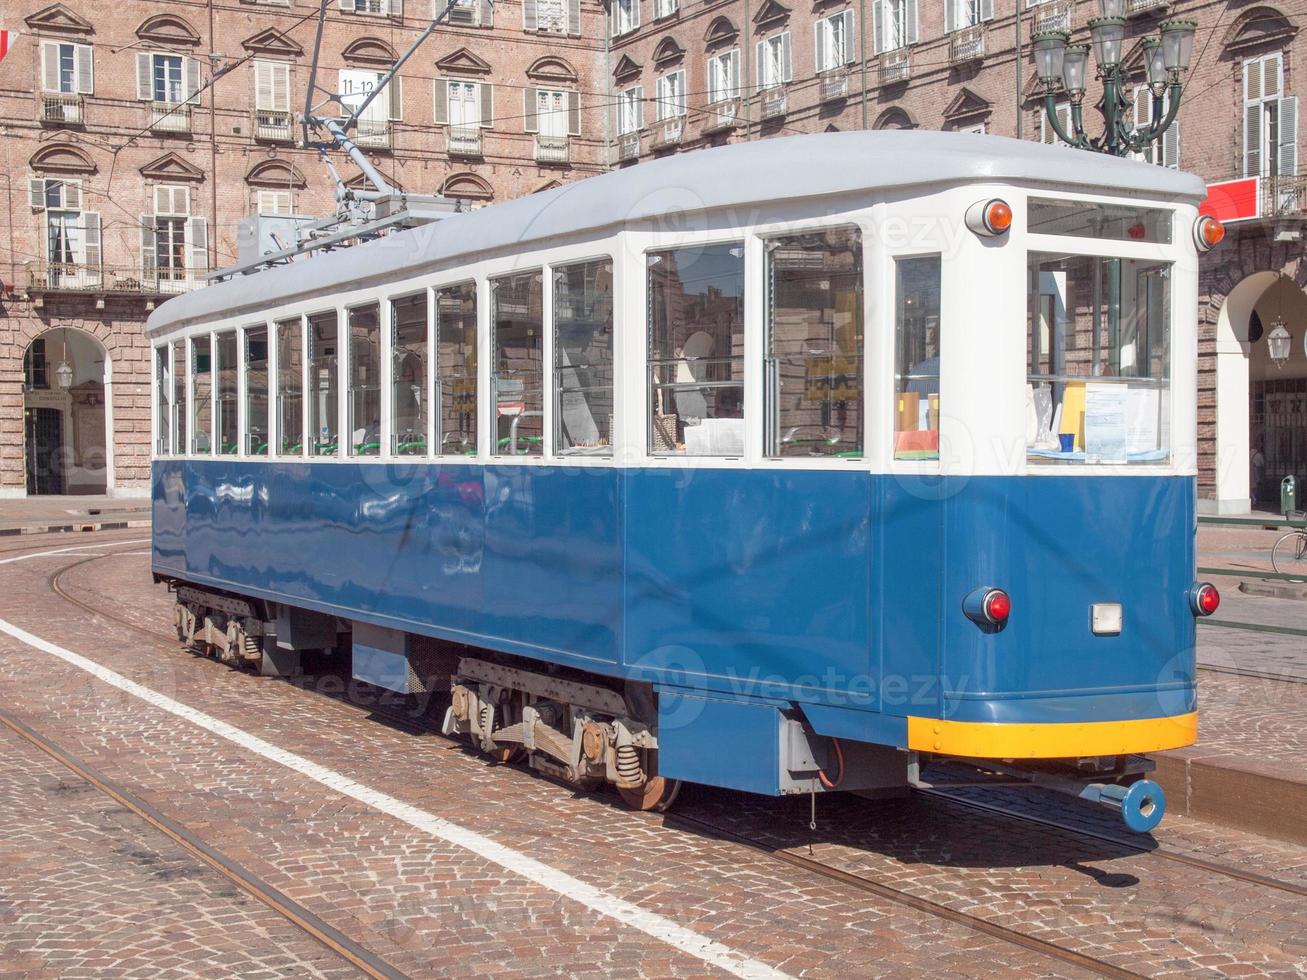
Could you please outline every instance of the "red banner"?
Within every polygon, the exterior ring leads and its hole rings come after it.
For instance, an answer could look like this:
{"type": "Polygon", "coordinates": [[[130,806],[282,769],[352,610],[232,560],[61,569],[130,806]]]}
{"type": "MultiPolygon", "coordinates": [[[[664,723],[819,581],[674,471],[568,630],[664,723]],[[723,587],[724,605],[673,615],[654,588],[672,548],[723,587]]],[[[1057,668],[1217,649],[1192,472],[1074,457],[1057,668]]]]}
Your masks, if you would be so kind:
{"type": "Polygon", "coordinates": [[[2,61],[7,54],[13,41],[18,37],[18,32],[10,31],[0,29],[0,61],[2,61]]]}

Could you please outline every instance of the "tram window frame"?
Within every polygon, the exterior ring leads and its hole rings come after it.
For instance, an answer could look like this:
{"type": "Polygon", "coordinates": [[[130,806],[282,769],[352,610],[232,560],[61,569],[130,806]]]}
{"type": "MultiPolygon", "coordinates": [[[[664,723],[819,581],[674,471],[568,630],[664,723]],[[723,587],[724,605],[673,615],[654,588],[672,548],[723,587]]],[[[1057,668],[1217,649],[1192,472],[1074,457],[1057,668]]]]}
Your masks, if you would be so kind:
{"type": "MultiPolygon", "coordinates": [[[[482,297],[478,282],[471,278],[440,285],[432,289],[430,316],[433,330],[432,385],[433,424],[434,428],[433,449],[437,456],[469,457],[478,455],[480,446],[479,431],[481,385],[479,368],[481,336],[483,326],[481,302],[482,297]],[[471,299],[471,343],[463,339],[464,359],[460,375],[457,365],[443,355],[445,342],[442,331],[444,320],[441,314],[441,294],[456,293],[471,299]],[[458,429],[447,429],[447,420],[459,420],[458,429]],[[471,382],[470,395],[466,386],[467,381],[471,382]]],[[[485,311],[488,325],[493,305],[490,301],[485,311]]],[[[493,329],[491,325],[490,345],[493,360],[493,329]]],[[[492,291],[487,283],[487,297],[492,297],[492,291]]],[[[493,390],[494,375],[492,371],[491,376],[493,390]]],[[[462,327],[466,333],[466,320],[462,327]]]]}
{"type": "Polygon", "coordinates": [[[1026,461],[1034,467],[1077,465],[1168,466],[1173,456],[1174,258],[1106,253],[1095,248],[1030,248],[1026,269],[1027,297],[1026,363],[1027,417],[1026,461]],[[1088,264],[1088,273],[1068,267],[1069,263],[1088,264]]]}
{"type": "Polygon", "coordinates": [[[153,426],[155,437],[155,455],[160,457],[173,455],[172,438],[172,406],[174,395],[172,373],[172,344],[165,343],[154,347],[154,381],[155,415],[153,426]]]}
{"type": "MultiPolygon", "coordinates": [[[[491,372],[492,440],[490,455],[512,459],[538,458],[545,456],[545,358],[546,354],[545,333],[547,328],[544,267],[540,266],[489,277],[489,299],[488,320],[490,331],[491,372]],[[520,409],[513,413],[501,414],[500,405],[518,405],[519,401],[507,401],[501,396],[516,389],[503,387],[505,382],[514,383],[517,379],[508,377],[509,372],[500,369],[501,331],[507,332],[501,325],[499,285],[517,280],[527,280],[526,315],[519,321],[526,327],[534,329],[538,340],[533,346],[536,357],[534,366],[527,370],[511,372],[522,375],[520,409]],[[513,419],[539,419],[539,425],[526,425],[526,434],[521,436],[521,421],[514,424],[513,419]],[[538,300],[538,319],[531,319],[532,303],[538,300]],[[514,452],[516,439],[521,439],[525,452],[514,452]],[[533,399],[530,385],[533,380],[537,384],[533,399]],[[509,419],[507,427],[500,424],[509,419]],[[533,400],[537,407],[531,408],[533,400]]],[[[531,363],[531,348],[523,347],[528,351],[527,364],[531,363]]]]}
{"type": "MultiPolygon", "coordinates": [[[[749,248],[745,237],[732,237],[727,239],[645,250],[642,270],[645,292],[645,330],[644,394],[647,414],[646,451],[651,458],[689,458],[744,459],[748,452],[749,434],[745,400],[748,371],[746,356],[749,332],[749,248]],[[738,310],[729,329],[732,351],[726,354],[686,355],[684,344],[678,348],[670,343],[668,352],[657,351],[658,331],[655,324],[656,286],[653,280],[656,261],[672,253],[704,252],[708,250],[725,251],[738,261],[738,310]],[[739,421],[738,427],[713,426],[724,438],[739,437],[738,451],[712,452],[712,438],[706,431],[701,438],[708,437],[706,451],[691,451],[683,436],[688,426],[683,426],[680,403],[675,404],[677,411],[667,412],[668,402],[659,396],[667,392],[675,402],[680,393],[699,392],[713,390],[711,414],[684,417],[700,419],[695,425],[702,425],[704,421],[739,421]],[[725,366],[730,369],[728,380],[714,379],[706,373],[703,378],[694,377],[691,362],[702,362],[705,368],[725,366]],[[691,376],[691,381],[658,381],[658,370],[673,367],[678,378],[682,365],[691,376]],[[738,408],[727,403],[719,406],[716,391],[735,390],[738,408]],[[738,410],[739,415],[721,414],[738,410]]],[[[706,414],[710,411],[706,397],[699,395],[706,414]]],[[[696,330],[687,336],[686,341],[707,331],[696,330]]]]}
{"type": "Polygon", "coordinates": [[[241,348],[237,330],[231,329],[216,331],[212,334],[213,422],[215,455],[235,455],[239,452],[240,374],[241,348]],[[226,372],[231,372],[230,378],[225,378],[226,372]]]}
{"type": "MultiPolygon", "coordinates": [[[[549,268],[552,284],[550,299],[551,314],[549,327],[552,337],[551,395],[553,399],[553,445],[556,456],[605,458],[613,456],[616,380],[616,263],[612,256],[605,254],[551,264],[549,268]],[[606,334],[606,362],[561,363],[568,355],[560,330],[560,321],[572,325],[582,322],[579,316],[560,317],[561,278],[574,270],[587,270],[596,266],[595,284],[604,273],[608,280],[606,323],[600,325],[597,334],[606,334]],[[566,424],[579,402],[594,428],[594,435],[585,434],[584,444],[579,444],[566,424]],[[565,372],[571,372],[572,383],[564,384],[565,372]]],[[[596,306],[601,302],[603,294],[594,293],[590,301],[596,306]]],[[[582,290],[588,287],[588,271],[582,271],[582,290]]]]}
{"type": "Polygon", "coordinates": [[[243,412],[241,425],[242,443],[245,455],[252,457],[265,457],[271,455],[272,445],[271,421],[273,400],[272,395],[272,333],[267,322],[245,326],[241,331],[242,357],[244,368],[243,412]],[[263,348],[262,365],[262,384],[257,382],[258,373],[254,366],[260,362],[254,356],[256,343],[261,343],[263,348]],[[258,447],[255,424],[261,414],[262,448],[258,447]],[[256,400],[261,393],[262,413],[255,411],[256,400]]]}
{"type": "Polygon", "coordinates": [[[379,299],[347,307],[345,316],[348,358],[346,370],[346,456],[363,458],[382,455],[382,401],[385,389],[383,374],[383,307],[379,299]],[[368,362],[375,372],[375,379],[360,378],[358,374],[362,360],[359,354],[361,346],[368,350],[368,362]],[[373,324],[355,321],[369,315],[373,317],[373,324]],[[362,412],[358,412],[360,399],[363,403],[362,412]]]}
{"type": "MultiPolygon", "coordinates": [[[[943,255],[939,252],[893,255],[893,359],[891,365],[891,389],[893,400],[891,415],[891,453],[895,463],[916,462],[936,463],[940,458],[941,423],[943,406],[941,376],[943,345],[943,255]],[[908,324],[905,317],[905,266],[917,263],[933,264],[933,280],[922,285],[934,287],[933,308],[923,304],[920,325],[908,324]],[[907,346],[918,349],[921,355],[909,364],[907,346]],[[910,345],[904,345],[905,337],[911,330],[913,334],[910,345]],[[930,320],[934,319],[934,340],[932,346],[930,320]],[[904,420],[910,420],[912,427],[908,428],[904,420]],[[921,401],[921,395],[926,396],[925,405],[921,401]],[[914,336],[919,330],[924,336],[914,336]]],[[[931,277],[932,271],[925,267],[925,277],[931,277]]]]}
{"type": "Polygon", "coordinates": [[[272,446],[277,450],[271,454],[278,458],[302,458],[308,454],[305,435],[307,427],[306,417],[307,407],[305,396],[307,363],[305,358],[306,338],[306,319],[301,314],[272,321],[272,332],[275,363],[272,429],[272,446]],[[283,422],[287,417],[287,400],[289,394],[298,401],[297,409],[288,417],[296,419],[294,450],[288,452],[286,427],[283,422]],[[283,338],[296,341],[287,352],[295,356],[288,358],[283,356],[283,338]],[[283,383],[284,378],[293,379],[295,383],[293,395],[283,383]],[[286,361],[295,362],[288,365],[286,361]]]}
{"type": "Polygon", "coordinates": [[[308,418],[304,435],[309,457],[320,459],[338,458],[340,454],[340,415],[340,327],[342,319],[339,309],[317,311],[307,315],[304,351],[304,360],[308,367],[307,375],[309,382],[305,387],[308,418]],[[316,332],[319,325],[331,327],[329,331],[323,329],[320,342],[324,350],[319,355],[315,345],[316,332]],[[327,395],[324,406],[319,410],[319,397],[308,397],[310,391],[317,392],[324,389],[327,395]],[[327,384],[324,388],[315,382],[315,374],[320,374],[325,369],[327,384]]]}
{"type": "MultiPolygon", "coordinates": [[[[866,287],[867,255],[862,228],[855,224],[841,224],[828,227],[786,230],[762,237],[764,260],[764,429],[763,450],[765,459],[840,459],[857,462],[866,458],[867,426],[866,381],[866,287]],[[831,237],[839,235],[849,236],[844,246],[857,256],[850,270],[831,270],[823,264],[821,277],[827,281],[826,292],[834,293],[832,282],[841,273],[853,283],[852,310],[841,311],[852,319],[842,325],[852,329],[853,350],[841,350],[839,307],[801,307],[794,301],[784,308],[818,314],[823,328],[830,319],[827,347],[814,348],[810,325],[798,342],[804,346],[798,354],[778,352],[777,341],[793,346],[795,337],[778,337],[776,317],[778,309],[776,252],[787,242],[806,244],[824,242],[826,249],[812,254],[832,255],[831,237]],[[819,406],[818,411],[833,418],[836,401],[844,409],[851,400],[856,405],[852,427],[853,444],[840,447],[840,441],[822,440],[823,451],[809,440],[801,442],[796,438],[802,425],[787,426],[785,402],[794,398],[787,385],[786,363],[803,359],[803,375],[797,379],[803,391],[798,402],[819,406]],[[809,394],[826,395],[810,399],[809,394]]],[[[849,421],[837,428],[850,429],[849,421]]],[[[819,283],[808,291],[823,289],[819,283]]]]}
{"type": "MultiPolygon", "coordinates": [[[[400,457],[419,457],[431,455],[432,393],[431,385],[433,349],[432,340],[432,290],[422,289],[413,292],[387,297],[385,301],[388,308],[388,343],[382,355],[390,360],[389,383],[386,387],[383,415],[390,420],[390,455],[400,457]],[[399,304],[421,301],[420,339],[421,349],[417,350],[401,344],[399,304]],[[408,399],[416,404],[413,414],[403,416],[414,421],[400,432],[401,366],[410,355],[420,363],[414,383],[409,380],[408,399]],[[401,359],[400,350],[405,352],[401,359]]],[[[417,323],[406,319],[406,324],[417,323]]]]}
{"type": "Polygon", "coordinates": [[[172,352],[174,397],[171,404],[173,455],[184,456],[189,454],[189,384],[190,342],[188,338],[180,338],[170,345],[172,352]]]}
{"type": "Polygon", "coordinates": [[[214,428],[214,395],[213,334],[206,333],[190,338],[190,351],[188,379],[189,383],[190,434],[192,455],[213,456],[214,428]],[[205,371],[200,370],[201,350],[205,361],[205,371]],[[206,381],[201,398],[200,381],[202,375],[206,381]],[[200,421],[206,421],[205,431],[201,432],[200,421]],[[201,445],[201,434],[205,444],[201,445]]]}

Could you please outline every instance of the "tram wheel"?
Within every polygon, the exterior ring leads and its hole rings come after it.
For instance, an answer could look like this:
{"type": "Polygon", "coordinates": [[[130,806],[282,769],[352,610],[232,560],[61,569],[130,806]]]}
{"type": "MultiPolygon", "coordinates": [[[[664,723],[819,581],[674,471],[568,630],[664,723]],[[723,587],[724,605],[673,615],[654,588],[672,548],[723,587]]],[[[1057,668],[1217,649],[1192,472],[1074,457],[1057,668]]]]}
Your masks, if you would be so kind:
{"type": "Polygon", "coordinates": [[[681,780],[667,780],[660,776],[655,776],[646,781],[642,786],[631,788],[619,787],[618,792],[625,805],[631,809],[641,811],[664,812],[672,806],[681,788],[681,780]]]}

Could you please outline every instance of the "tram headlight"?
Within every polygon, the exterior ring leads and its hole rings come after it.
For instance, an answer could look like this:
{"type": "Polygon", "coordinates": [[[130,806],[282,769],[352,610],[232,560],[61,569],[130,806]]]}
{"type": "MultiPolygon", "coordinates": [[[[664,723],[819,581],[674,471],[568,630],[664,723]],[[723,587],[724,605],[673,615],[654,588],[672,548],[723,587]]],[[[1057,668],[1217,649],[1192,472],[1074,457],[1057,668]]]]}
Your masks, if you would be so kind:
{"type": "Polygon", "coordinates": [[[1219,220],[1209,215],[1202,215],[1195,221],[1194,232],[1194,239],[1197,249],[1201,252],[1208,252],[1222,242],[1225,236],[1225,227],[1219,220]]]}
{"type": "Polygon", "coordinates": [[[1009,204],[1001,198],[991,198],[974,204],[968,208],[965,218],[966,226],[974,233],[983,237],[996,237],[1004,234],[1010,229],[1013,219],[1013,213],[1009,204]]]}

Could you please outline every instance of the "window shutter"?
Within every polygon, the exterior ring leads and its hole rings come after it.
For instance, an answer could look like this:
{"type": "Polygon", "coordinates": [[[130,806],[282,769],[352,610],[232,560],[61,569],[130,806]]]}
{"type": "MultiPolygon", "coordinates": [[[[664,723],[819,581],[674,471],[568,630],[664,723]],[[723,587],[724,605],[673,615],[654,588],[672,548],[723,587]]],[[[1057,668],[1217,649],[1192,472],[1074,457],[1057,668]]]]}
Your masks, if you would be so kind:
{"type": "Polygon", "coordinates": [[[886,50],[885,43],[885,29],[883,11],[884,0],[873,0],[874,27],[873,48],[876,53],[882,53],[886,50]]]}
{"type": "Polygon", "coordinates": [[[1248,59],[1243,62],[1243,79],[1244,101],[1248,102],[1258,100],[1262,97],[1262,63],[1260,59],[1248,59]]]}
{"type": "Polygon", "coordinates": [[[494,122],[493,105],[493,86],[488,83],[479,83],[477,86],[481,126],[485,128],[491,128],[494,122]]]}
{"type": "Polygon", "coordinates": [[[253,64],[255,68],[255,105],[256,109],[272,109],[272,67],[270,63],[257,61],[253,64]]]}
{"type": "Polygon", "coordinates": [[[100,269],[102,255],[101,242],[101,228],[100,215],[95,212],[83,212],[82,219],[84,232],[82,246],[81,264],[92,270],[100,269]]]}
{"type": "Polygon", "coordinates": [[[523,0],[523,29],[527,32],[533,32],[538,30],[538,17],[536,0],[523,0]]]}
{"type": "Polygon", "coordinates": [[[157,264],[156,251],[156,220],[154,215],[146,214],[141,217],[141,245],[143,277],[152,282],[154,278],[157,264]]]}
{"type": "Polygon", "coordinates": [[[402,18],[404,13],[403,4],[403,0],[389,0],[389,15],[392,16],[402,18]]]}
{"type": "Polygon", "coordinates": [[[1282,55],[1278,52],[1264,56],[1262,60],[1263,66],[1262,72],[1263,98],[1269,98],[1282,94],[1283,90],[1282,79],[1282,55]]]}
{"type": "Polygon", "coordinates": [[[567,12],[568,22],[567,30],[569,35],[576,36],[581,36],[581,19],[580,0],[567,0],[568,4],[567,12]]]}
{"type": "Polygon", "coordinates": [[[387,94],[389,104],[388,119],[392,121],[402,121],[403,103],[402,80],[401,76],[395,75],[389,84],[387,94]]]}
{"type": "Polygon", "coordinates": [[[449,81],[438,77],[434,82],[434,123],[439,124],[447,124],[449,119],[449,81]]]}
{"type": "MultiPolygon", "coordinates": [[[[570,135],[580,135],[581,131],[579,97],[578,92],[567,92],[568,122],[568,131],[570,135]]],[[[642,119],[642,108],[641,110],[641,121],[642,119]]]]}
{"type": "Polygon", "coordinates": [[[983,22],[989,21],[993,19],[993,0],[981,0],[980,5],[980,20],[983,22]]]}
{"type": "Polygon", "coordinates": [[[631,30],[637,29],[640,25],[640,18],[641,14],[640,7],[640,0],[629,0],[632,15],[631,24],[631,30]]]}
{"type": "Polygon", "coordinates": [[[918,7],[917,0],[906,0],[906,9],[905,13],[906,23],[904,30],[904,44],[909,45],[916,44],[918,37],[918,7]]]}
{"type": "Polygon", "coordinates": [[[1180,121],[1178,115],[1170,127],[1166,130],[1161,139],[1161,164],[1167,167],[1179,169],[1180,165],[1180,121]]]}
{"type": "Polygon", "coordinates": [[[523,106],[524,132],[533,133],[537,132],[537,103],[538,97],[536,88],[525,88],[523,92],[523,106]]]}
{"type": "Polygon", "coordinates": [[[1262,171],[1261,149],[1263,139],[1262,130],[1264,111],[1260,103],[1245,105],[1244,136],[1244,177],[1259,176],[1262,171]]]}
{"type": "Polygon", "coordinates": [[[675,115],[684,116],[687,111],[687,77],[685,69],[681,69],[672,74],[675,84],[674,99],[675,115]]]}
{"type": "Polygon", "coordinates": [[[81,210],[83,203],[80,181],[62,181],[62,197],[61,206],[66,209],[76,211],[81,210]]]}
{"type": "Polygon", "coordinates": [[[756,45],[756,84],[759,89],[767,87],[768,81],[768,75],[766,59],[767,57],[767,48],[765,42],[759,41],[756,45]]]}
{"type": "Polygon", "coordinates": [[[962,0],[945,0],[945,33],[951,33],[958,29],[958,18],[957,14],[959,5],[962,0]]]}
{"type": "Polygon", "coordinates": [[[41,45],[41,65],[42,85],[45,92],[60,92],[59,63],[58,44],[46,42],[41,45]]]}
{"type": "Polygon", "coordinates": [[[820,20],[816,22],[814,34],[814,64],[817,72],[821,72],[827,69],[827,58],[826,53],[828,46],[828,37],[830,26],[828,20],[820,20]]]}
{"type": "Polygon", "coordinates": [[[792,66],[792,56],[791,33],[787,31],[781,37],[781,75],[782,81],[787,83],[791,81],[793,77],[792,66]]]}
{"type": "Polygon", "coordinates": [[[273,63],[272,75],[273,83],[273,107],[275,111],[290,112],[290,65],[283,63],[273,63]]]}
{"type": "Polygon", "coordinates": [[[340,0],[339,5],[341,12],[353,12],[355,9],[355,0],[340,0]]]}
{"type": "Polygon", "coordinates": [[[79,94],[90,95],[94,93],[94,69],[93,48],[89,45],[75,45],[76,79],[75,89],[79,94]]]}
{"type": "Polygon", "coordinates": [[[1278,102],[1278,129],[1279,141],[1277,165],[1277,175],[1288,177],[1297,176],[1297,117],[1296,104],[1297,96],[1281,98],[1278,102]]]}
{"type": "Polygon", "coordinates": [[[729,75],[727,97],[734,99],[738,98],[741,90],[740,59],[740,48],[735,48],[729,54],[729,75]]]}
{"type": "Polygon", "coordinates": [[[153,55],[146,53],[137,53],[137,74],[138,100],[145,101],[153,101],[153,55]]]}
{"type": "Polygon", "coordinates": [[[186,230],[189,270],[192,276],[208,269],[208,230],[206,218],[191,218],[187,220],[186,230]]]}
{"type": "Polygon", "coordinates": [[[854,13],[851,8],[843,11],[843,64],[853,64],[857,59],[857,46],[855,42],[855,28],[854,13]]]}
{"type": "Polygon", "coordinates": [[[189,57],[183,59],[184,81],[184,102],[198,101],[198,95],[201,85],[201,79],[200,64],[198,60],[189,57]]]}
{"type": "Polygon", "coordinates": [[[29,177],[28,185],[29,193],[29,203],[32,209],[43,210],[46,206],[46,182],[44,178],[38,177],[29,177]]]}

